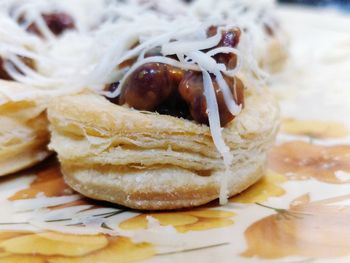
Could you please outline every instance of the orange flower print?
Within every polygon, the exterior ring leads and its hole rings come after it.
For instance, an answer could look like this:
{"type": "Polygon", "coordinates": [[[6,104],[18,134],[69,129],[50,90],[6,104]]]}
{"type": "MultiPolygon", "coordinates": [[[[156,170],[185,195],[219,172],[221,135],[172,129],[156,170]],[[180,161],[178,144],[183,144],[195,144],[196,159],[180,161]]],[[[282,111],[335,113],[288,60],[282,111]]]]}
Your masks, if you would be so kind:
{"type": "Polygon", "coordinates": [[[232,225],[234,222],[230,218],[236,215],[232,212],[220,210],[201,209],[197,209],[192,211],[170,212],[159,213],[143,214],[133,217],[124,221],[119,224],[119,227],[124,230],[129,230],[146,229],[148,224],[147,220],[147,216],[150,216],[154,218],[159,221],[160,225],[165,226],[173,226],[177,231],[181,233],[185,233],[189,231],[201,231],[216,228],[220,228],[232,225]]]}
{"type": "Polygon", "coordinates": [[[268,158],[269,164],[268,163],[269,168],[277,172],[286,175],[289,179],[306,180],[304,179],[314,178],[320,181],[336,184],[346,183],[350,183],[350,170],[350,146],[346,145],[325,146],[312,144],[300,141],[292,141],[274,147],[271,151],[268,158]]]}
{"type": "Polygon", "coordinates": [[[271,171],[267,171],[267,174],[264,176],[256,183],[241,193],[231,198],[229,202],[248,203],[253,203],[266,201],[270,197],[276,197],[281,196],[285,194],[285,190],[278,186],[286,181],[286,177],[280,174],[271,171]]]}
{"type": "Polygon", "coordinates": [[[57,161],[52,161],[44,165],[44,167],[40,167],[40,170],[35,173],[37,177],[32,183],[29,188],[20,191],[14,194],[14,195],[8,199],[12,201],[14,200],[34,198],[40,193],[43,193],[45,196],[50,197],[68,195],[73,193],[73,190],[69,186],[65,184],[62,174],[61,174],[59,165],[57,161]]]}
{"type": "Polygon", "coordinates": [[[278,213],[262,219],[251,225],[245,232],[248,247],[246,251],[241,254],[245,257],[257,257],[267,259],[273,259],[290,256],[302,256],[310,258],[323,258],[345,256],[350,255],[350,230],[349,226],[350,216],[350,207],[346,206],[336,205],[335,203],[346,200],[350,200],[350,195],[343,196],[314,202],[310,202],[308,195],[296,199],[291,204],[289,210],[272,208],[278,213]]]}

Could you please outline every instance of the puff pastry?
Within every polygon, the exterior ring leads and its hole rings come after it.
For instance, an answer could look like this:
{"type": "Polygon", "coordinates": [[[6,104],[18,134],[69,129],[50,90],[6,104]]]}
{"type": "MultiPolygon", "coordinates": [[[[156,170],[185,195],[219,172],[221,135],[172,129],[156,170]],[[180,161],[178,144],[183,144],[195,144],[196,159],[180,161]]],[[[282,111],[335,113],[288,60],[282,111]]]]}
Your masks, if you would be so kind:
{"type": "MultiPolygon", "coordinates": [[[[123,75],[129,62],[139,61],[141,54],[136,52],[132,57],[133,49],[143,47],[144,55],[152,60],[150,54],[155,55],[157,62],[172,58],[174,64],[179,64],[173,58],[184,50],[182,61],[186,57],[194,60],[206,50],[214,51],[211,56],[217,59],[222,64],[222,54],[216,53],[223,49],[223,53],[234,56],[236,44],[217,43],[214,33],[209,38],[194,41],[194,45],[199,45],[198,50],[188,46],[196,37],[203,35],[202,28],[198,28],[198,23],[203,17],[199,15],[195,19],[190,4],[185,4],[178,11],[181,16],[175,18],[173,12],[169,13],[158,5],[147,8],[141,2],[135,5],[127,1],[123,4],[118,2],[110,11],[109,5],[101,2],[94,16],[89,16],[82,10],[91,10],[90,6],[80,3],[80,11],[76,13],[66,4],[48,4],[35,14],[46,23],[40,26],[34,23],[28,24],[26,13],[32,6],[14,5],[11,1],[0,12],[3,27],[9,29],[9,34],[5,34],[2,40],[7,44],[0,48],[6,50],[0,57],[13,62],[12,74],[15,80],[40,86],[43,90],[62,91],[62,93],[74,92],[91,83],[96,84],[95,89],[101,91],[106,84],[116,81],[115,77],[123,75]],[[176,47],[176,43],[163,43],[163,38],[158,39],[153,37],[179,31],[186,34],[179,38],[191,36],[184,44],[176,47]],[[127,34],[111,41],[109,36],[119,31],[121,26],[127,34]],[[37,67],[32,67],[22,59],[27,52],[37,67]],[[123,9],[130,9],[130,17],[124,21],[120,14],[123,9]],[[74,20],[88,29],[86,34],[77,30],[74,20]],[[149,46],[141,43],[148,37],[156,48],[148,50],[149,46]],[[97,21],[116,21],[114,25],[103,23],[97,26],[97,21]],[[117,61],[120,55],[131,55],[124,60],[117,61]],[[159,61],[159,49],[163,44],[162,57],[159,61]],[[218,50],[206,46],[213,42],[218,50]],[[186,25],[183,32],[177,27],[182,24],[186,25]],[[144,32],[136,33],[135,28],[143,28],[144,32]],[[89,17],[95,17],[96,21],[89,21],[89,17]],[[113,43],[117,43],[121,47],[115,48],[113,43]],[[11,47],[7,51],[5,47],[11,47]],[[170,53],[164,55],[164,51],[170,53]],[[104,58],[114,58],[109,60],[104,58]]],[[[45,115],[45,108],[49,98],[28,98],[16,101],[7,98],[5,94],[0,94],[0,119],[4,124],[0,129],[0,148],[1,162],[0,175],[11,173],[34,164],[45,158],[49,153],[45,146],[48,141],[47,121],[45,115]]],[[[137,138],[123,138],[130,144],[130,140],[141,148],[128,148],[116,153],[125,162],[117,165],[119,170],[122,166],[129,166],[134,161],[127,159],[133,155],[142,160],[142,165],[136,164],[131,166],[139,172],[152,167],[158,172],[164,169],[179,169],[180,174],[194,170],[202,174],[215,174],[216,169],[221,165],[220,156],[211,142],[206,144],[191,142],[193,131],[187,131],[192,135],[177,134],[177,137],[165,138],[168,132],[164,132],[163,146],[156,144],[152,138],[142,137],[140,143],[137,138]],[[164,160],[154,162],[152,154],[144,156],[145,152],[139,149],[152,149],[155,154],[161,155],[164,160]],[[163,155],[162,147],[185,156],[187,161],[173,156],[163,155]],[[147,139],[150,146],[143,146],[141,142],[147,139]],[[175,150],[184,146],[184,152],[175,150]],[[191,156],[194,148],[195,155],[191,156]]],[[[267,60],[261,59],[272,71],[277,71],[283,64],[283,60],[286,58],[283,47],[277,40],[271,40],[267,60]]],[[[2,81],[0,84],[13,86],[12,93],[27,94],[31,88],[22,89],[20,84],[2,81]]],[[[237,28],[232,32],[225,32],[225,39],[235,42],[237,28]]],[[[216,27],[221,27],[226,22],[223,15],[216,27]]],[[[208,126],[195,125],[200,129],[208,133],[208,126]]],[[[208,57],[203,65],[211,66],[212,58],[208,57]]],[[[200,67],[193,65],[187,65],[190,69],[198,71],[200,67]]],[[[168,119],[163,116],[151,114],[152,118],[168,119]]],[[[193,122],[181,120],[186,127],[193,122]]],[[[69,154],[64,153],[60,156],[69,160],[69,154]]],[[[89,158],[82,156],[81,161],[90,162],[89,158]]],[[[208,134],[199,137],[210,141],[208,134]]],[[[253,47],[262,46],[260,39],[253,47]]],[[[226,71],[235,71],[227,65],[226,71]]],[[[103,155],[94,158],[104,159],[103,155]]],[[[212,13],[212,7],[206,10],[212,13]]],[[[261,22],[257,25],[261,30],[261,22]]],[[[171,39],[176,39],[176,33],[171,39]]],[[[222,68],[217,67],[218,73],[222,68]]],[[[208,14],[204,14],[205,21],[208,14]]],[[[146,115],[136,112],[140,116],[146,115]]],[[[232,20],[233,24],[239,21],[232,20]]],[[[255,22],[252,27],[257,26],[255,22]]]]}
{"type": "MultiPolygon", "coordinates": [[[[33,98],[14,101],[9,99],[5,94],[0,93],[0,99],[1,103],[0,108],[0,176],[12,173],[23,169],[33,165],[41,161],[49,155],[47,145],[49,140],[48,123],[45,111],[47,104],[43,98],[33,98]]],[[[26,92],[30,91],[30,87],[25,87],[21,84],[14,82],[0,80],[0,85],[2,89],[6,88],[22,92],[26,92]]]]}
{"type": "MultiPolygon", "coordinates": [[[[184,119],[155,113],[138,111],[112,104],[104,98],[90,93],[67,96],[55,100],[49,105],[48,116],[51,123],[52,140],[49,147],[57,152],[61,163],[65,180],[74,189],[86,196],[100,200],[104,200],[134,208],[151,210],[172,209],[197,206],[218,198],[220,189],[220,179],[225,170],[221,157],[212,140],[209,127],[184,119]]],[[[269,90],[246,91],[245,109],[223,129],[223,137],[234,159],[230,169],[228,181],[229,196],[239,193],[256,181],[262,176],[265,167],[266,153],[273,141],[278,127],[278,107],[269,90]]]]}

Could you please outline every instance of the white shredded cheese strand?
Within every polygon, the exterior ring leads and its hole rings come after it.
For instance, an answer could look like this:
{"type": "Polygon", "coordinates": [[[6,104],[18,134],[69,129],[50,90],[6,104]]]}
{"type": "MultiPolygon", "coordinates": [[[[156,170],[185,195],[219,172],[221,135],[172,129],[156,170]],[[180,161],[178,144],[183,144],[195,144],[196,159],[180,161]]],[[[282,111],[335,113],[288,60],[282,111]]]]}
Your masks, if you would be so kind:
{"type": "Polygon", "coordinates": [[[224,74],[228,76],[232,77],[236,76],[241,69],[241,61],[243,58],[241,53],[237,48],[225,47],[219,47],[211,50],[206,53],[209,56],[214,56],[221,53],[226,54],[230,54],[228,53],[234,54],[237,58],[237,64],[234,69],[227,69],[223,71],[224,74]]]}
{"type": "Polygon", "coordinates": [[[191,70],[198,71],[201,69],[197,66],[192,64],[186,63],[188,64],[183,64],[180,62],[174,59],[166,57],[158,56],[153,56],[155,57],[151,57],[145,58],[145,59],[134,64],[123,77],[120,81],[120,83],[117,89],[113,92],[100,92],[104,95],[108,97],[113,98],[119,96],[120,93],[124,83],[127,78],[139,67],[147,63],[162,63],[166,64],[186,70],[191,70]]]}
{"type": "MultiPolygon", "coordinates": [[[[46,24],[43,18],[40,14],[34,14],[34,18],[33,21],[39,30],[43,35],[45,39],[52,41],[54,41],[55,37],[53,33],[50,30],[46,24]]],[[[32,9],[29,11],[34,12],[32,11],[36,12],[36,11],[32,9]]]]}
{"type": "MultiPolygon", "coordinates": [[[[46,78],[38,74],[37,73],[37,72],[33,70],[29,67],[22,61],[16,56],[12,55],[9,55],[8,59],[15,65],[15,67],[8,67],[8,70],[11,75],[11,71],[16,71],[20,74],[21,71],[22,73],[30,78],[37,79],[40,83],[40,81],[45,82],[52,82],[52,79],[46,78]],[[18,70],[15,68],[16,67],[18,68],[18,70]]],[[[9,62],[5,63],[8,64],[9,64],[9,62]]]]}
{"type": "Polygon", "coordinates": [[[221,39],[221,34],[219,31],[217,34],[205,40],[195,41],[191,42],[187,42],[177,41],[168,43],[162,46],[162,53],[164,56],[176,54],[180,49],[182,53],[185,53],[193,51],[203,50],[208,49],[214,46],[218,45],[221,39]]]}
{"type": "Polygon", "coordinates": [[[236,101],[233,98],[231,91],[223,77],[221,73],[219,72],[224,68],[225,69],[224,65],[218,65],[215,60],[206,54],[200,51],[194,51],[187,53],[188,57],[195,61],[198,64],[207,71],[214,74],[216,77],[216,79],[221,90],[223,92],[225,103],[231,113],[235,116],[241,111],[241,106],[237,105],[236,101]]]}
{"type": "Polygon", "coordinates": [[[239,114],[242,108],[242,105],[238,105],[236,101],[234,99],[231,90],[222,75],[219,71],[214,72],[214,74],[216,77],[217,82],[220,88],[220,89],[223,93],[224,100],[227,107],[231,113],[231,114],[235,116],[239,114]]]}
{"type": "Polygon", "coordinates": [[[212,57],[201,51],[192,51],[185,54],[203,68],[211,73],[213,73],[218,70],[220,71],[224,71],[226,69],[225,65],[221,64],[218,64],[212,57]]]}
{"type": "Polygon", "coordinates": [[[227,174],[230,170],[231,165],[233,160],[233,157],[228,146],[226,144],[222,136],[222,131],[220,123],[220,119],[217,101],[216,102],[216,97],[213,85],[209,74],[206,70],[202,69],[204,88],[204,94],[206,99],[208,116],[211,133],[215,146],[223,157],[225,168],[225,172],[220,179],[220,204],[226,204],[228,197],[228,190],[227,181],[228,177],[227,174]]]}

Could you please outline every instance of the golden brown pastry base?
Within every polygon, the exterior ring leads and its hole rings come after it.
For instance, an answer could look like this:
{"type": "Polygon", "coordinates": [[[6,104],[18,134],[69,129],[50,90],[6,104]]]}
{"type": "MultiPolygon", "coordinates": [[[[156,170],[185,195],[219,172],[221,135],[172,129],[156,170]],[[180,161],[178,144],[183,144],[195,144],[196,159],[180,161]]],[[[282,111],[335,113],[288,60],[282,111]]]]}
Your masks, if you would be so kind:
{"type": "MultiPolygon", "coordinates": [[[[66,183],[78,192],[90,198],[112,202],[136,209],[149,210],[164,210],[200,206],[218,198],[220,189],[220,182],[213,180],[209,177],[202,177],[192,172],[174,168],[165,168],[146,172],[142,171],[125,172],[121,173],[112,169],[104,169],[104,171],[91,169],[85,169],[77,167],[63,167],[63,172],[66,183]],[[139,177],[139,181],[134,179],[139,177]]],[[[264,173],[264,163],[251,163],[245,172],[239,171],[235,172],[235,177],[231,177],[229,182],[230,196],[240,193],[258,180],[264,173]]]]}
{"type": "Polygon", "coordinates": [[[219,197],[220,185],[223,176],[227,176],[230,196],[239,193],[255,182],[263,175],[266,159],[266,154],[273,141],[278,128],[279,110],[273,97],[266,89],[247,91],[245,108],[223,131],[223,136],[230,149],[234,161],[227,174],[221,157],[212,141],[209,127],[187,120],[155,113],[137,111],[112,104],[102,97],[89,93],[63,97],[53,101],[49,107],[48,115],[51,123],[52,139],[49,146],[57,152],[66,182],[73,188],[84,195],[99,200],[104,200],[134,208],[153,210],[174,209],[201,205],[219,197]]]}

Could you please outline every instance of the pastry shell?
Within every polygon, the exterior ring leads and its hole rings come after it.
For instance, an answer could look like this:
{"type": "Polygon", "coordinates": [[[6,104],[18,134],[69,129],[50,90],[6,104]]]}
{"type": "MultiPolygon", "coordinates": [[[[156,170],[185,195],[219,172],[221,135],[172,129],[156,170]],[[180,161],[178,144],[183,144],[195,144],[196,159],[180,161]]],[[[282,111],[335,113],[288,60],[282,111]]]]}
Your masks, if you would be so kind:
{"type": "Polygon", "coordinates": [[[239,193],[257,181],[264,173],[267,152],[273,141],[278,129],[279,111],[276,101],[267,89],[246,91],[245,109],[223,129],[223,137],[230,150],[234,160],[227,175],[222,157],[213,143],[209,127],[189,120],[148,112],[142,112],[113,104],[101,96],[88,92],[76,95],[57,98],[49,104],[48,115],[51,125],[52,139],[49,147],[57,152],[66,182],[74,189],[84,195],[94,199],[103,200],[133,208],[152,210],[174,209],[202,205],[219,197],[221,177],[227,176],[229,196],[239,193]]]}
{"type": "MultiPolygon", "coordinates": [[[[4,94],[0,92],[0,153],[0,176],[10,174],[31,166],[45,159],[50,153],[47,147],[49,140],[48,121],[45,112],[47,105],[44,99],[36,97],[31,99],[26,98],[13,100],[4,94]]],[[[15,90],[19,94],[30,91],[30,88],[25,87],[21,84],[14,82],[0,80],[0,85],[3,90],[15,90]]]]}

